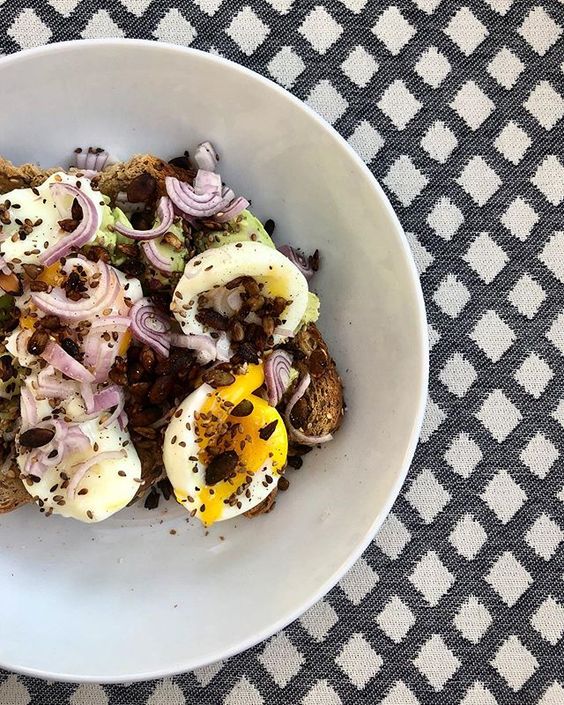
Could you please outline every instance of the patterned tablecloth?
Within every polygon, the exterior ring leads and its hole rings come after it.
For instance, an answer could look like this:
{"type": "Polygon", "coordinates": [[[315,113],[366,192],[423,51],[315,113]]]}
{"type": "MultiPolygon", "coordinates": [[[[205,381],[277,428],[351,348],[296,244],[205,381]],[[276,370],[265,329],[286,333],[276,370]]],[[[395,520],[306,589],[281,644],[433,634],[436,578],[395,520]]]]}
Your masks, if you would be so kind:
{"type": "Polygon", "coordinates": [[[189,45],[226,56],[280,82],[331,122],[369,165],[386,190],[410,239],[425,293],[431,345],[430,397],[420,445],[401,496],[372,546],[334,590],[285,631],[240,656],[169,680],[122,686],[72,686],[1,674],[0,705],[124,705],[135,702],[150,705],[340,705],[408,705],[439,703],[446,705],[562,705],[564,701],[564,480],[561,455],[564,450],[564,321],[563,4],[557,0],[190,0],[174,1],[8,0],[0,4],[0,48],[6,53],[53,41],[97,37],[143,37],[189,45]]]}

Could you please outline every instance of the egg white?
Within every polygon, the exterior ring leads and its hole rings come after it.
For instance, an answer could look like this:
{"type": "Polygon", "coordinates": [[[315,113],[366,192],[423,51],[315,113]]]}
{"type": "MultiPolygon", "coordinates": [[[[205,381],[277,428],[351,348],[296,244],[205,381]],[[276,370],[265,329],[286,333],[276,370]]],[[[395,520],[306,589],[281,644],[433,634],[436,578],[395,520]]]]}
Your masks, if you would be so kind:
{"type": "MultiPolygon", "coordinates": [[[[57,223],[63,218],[51,194],[50,185],[56,182],[68,183],[74,186],[80,181],[80,190],[91,199],[98,214],[101,223],[104,201],[101,193],[93,190],[89,179],[61,172],[57,172],[35,189],[17,189],[2,195],[2,201],[10,200],[12,206],[10,210],[11,223],[3,226],[2,234],[4,238],[0,245],[0,252],[13,266],[15,272],[21,272],[23,263],[37,263],[39,255],[36,251],[45,252],[45,242],[50,247],[69,235],[63,231],[57,223]],[[17,233],[20,227],[15,221],[16,217],[22,221],[28,217],[34,224],[40,219],[42,223],[32,228],[32,232],[26,236],[25,240],[17,239],[12,242],[12,236],[17,233]]],[[[68,197],[69,212],[72,204],[72,197],[68,197]]]]}
{"type": "MultiPolygon", "coordinates": [[[[189,260],[175,290],[171,309],[185,334],[202,334],[208,332],[203,325],[196,320],[199,295],[225,285],[239,276],[249,276],[264,284],[263,294],[267,296],[281,296],[291,302],[281,316],[283,329],[294,331],[298,328],[306,310],[308,299],[308,282],[298,268],[286,257],[276,250],[261,243],[250,241],[227,244],[217,248],[209,249],[189,260]]],[[[285,338],[281,334],[274,334],[274,344],[282,343],[285,338]]]]}

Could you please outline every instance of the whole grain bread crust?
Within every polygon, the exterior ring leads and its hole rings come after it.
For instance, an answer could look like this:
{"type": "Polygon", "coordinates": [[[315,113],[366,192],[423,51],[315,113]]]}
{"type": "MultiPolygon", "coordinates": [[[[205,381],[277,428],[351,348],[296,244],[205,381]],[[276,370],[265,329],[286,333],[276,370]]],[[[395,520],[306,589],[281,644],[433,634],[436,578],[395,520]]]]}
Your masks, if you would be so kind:
{"type": "Polygon", "coordinates": [[[0,514],[7,513],[14,510],[23,505],[33,501],[31,495],[28,493],[19,477],[19,473],[16,467],[12,466],[7,472],[0,474],[0,514]]]}
{"type": "MultiPolygon", "coordinates": [[[[192,170],[177,167],[153,155],[145,154],[134,156],[125,162],[121,162],[109,166],[96,177],[92,179],[92,184],[113,201],[120,191],[125,191],[132,180],[146,172],[155,178],[157,185],[157,192],[159,196],[166,195],[165,180],[167,176],[173,176],[182,181],[191,182],[195,174],[192,170]]],[[[22,188],[36,187],[40,185],[52,174],[63,169],[60,167],[46,169],[34,164],[24,164],[20,166],[16,166],[7,159],[0,158],[0,193],[3,194],[15,189],[22,188]]]]}
{"type": "Polygon", "coordinates": [[[298,413],[299,428],[308,435],[316,436],[335,433],[341,424],[344,412],[344,406],[343,385],[335,363],[319,330],[313,322],[302,328],[294,339],[293,344],[304,356],[302,360],[298,362],[298,366],[310,373],[311,382],[302,399],[295,408],[298,413]]]}

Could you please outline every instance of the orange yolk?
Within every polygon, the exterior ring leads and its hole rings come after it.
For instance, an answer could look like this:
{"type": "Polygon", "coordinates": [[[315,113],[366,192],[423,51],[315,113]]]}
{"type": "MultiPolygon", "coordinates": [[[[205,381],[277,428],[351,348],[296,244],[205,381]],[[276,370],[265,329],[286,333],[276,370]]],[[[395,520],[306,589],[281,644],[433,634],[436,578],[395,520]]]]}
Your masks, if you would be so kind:
{"type": "MultiPolygon", "coordinates": [[[[249,365],[247,373],[238,376],[233,384],[217,389],[202,408],[202,412],[207,415],[214,414],[218,417],[217,423],[239,424],[236,432],[233,437],[229,436],[229,450],[234,450],[239,457],[240,463],[247,471],[238,473],[236,477],[229,480],[219,482],[213,486],[206,486],[201,488],[199,500],[206,508],[204,515],[206,524],[211,524],[220,517],[225,501],[248,477],[262,468],[267,463],[271,463],[272,475],[275,480],[279,475],[279,470],[285,466],[288,448],[288,440],[285,426],[280,414],[263,399],[251,393],[264,383],[264,374],[262,365],[249,365]],[[242,417],[229,415],[225,410],[224,401],[232,402],[234,407],[247,398],[254,408],[248,416],[242,417]],[[260,436],[260,431],[275,421],[276,425],[270,436],[264,441],[260,436]]],[[[198,436],[202,439],[199,444],[203,451],[211,439],[205,438],[197,426],[198,436]]],[[[272,488],[276,487],[274,480],[272,488]]]]}

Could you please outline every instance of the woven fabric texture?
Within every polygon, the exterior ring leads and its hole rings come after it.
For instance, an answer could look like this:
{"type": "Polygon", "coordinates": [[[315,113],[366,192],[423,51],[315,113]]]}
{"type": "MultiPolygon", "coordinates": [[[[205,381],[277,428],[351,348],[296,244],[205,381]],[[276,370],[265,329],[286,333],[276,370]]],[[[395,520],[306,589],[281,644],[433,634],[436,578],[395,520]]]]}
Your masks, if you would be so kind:
{"type": "Polygon", "coordinates": [[[133,37],[181,43],[223,55],[279,82],[326,118],[362,156],[385,189],[409,237],[422,282],[428,312],[431,353],[430,397],[419,447],[403,491],[375,541],[337,588],[285,631],[236,658],[164,681],[118,686],[56,684],[4,673],[0,675],[0,705],[128,705],[136,702],[148,705],[434,705],[561,705],[564,701],[564,479],[561,454],[564,450],[564,135],[564,5],[557,0],[189,0],[169,3],[147,0],[8,0],[0,3],[0,48],[5,54],[54,41],[98,37],[133,37]]]}

